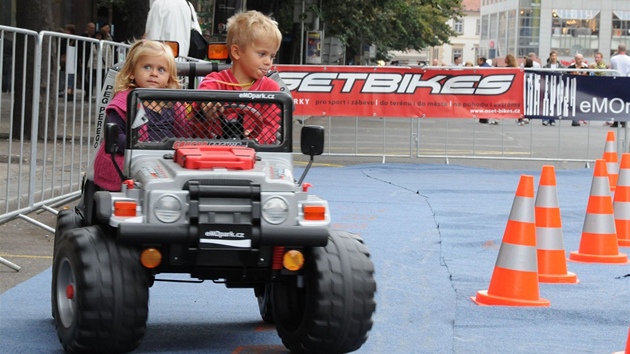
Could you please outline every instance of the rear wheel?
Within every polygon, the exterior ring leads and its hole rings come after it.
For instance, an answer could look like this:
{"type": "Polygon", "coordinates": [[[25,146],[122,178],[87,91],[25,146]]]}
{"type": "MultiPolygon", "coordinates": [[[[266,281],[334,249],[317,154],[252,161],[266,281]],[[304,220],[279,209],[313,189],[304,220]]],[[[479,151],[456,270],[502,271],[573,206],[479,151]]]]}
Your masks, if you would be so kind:
{"type": "Polygon", "coordinates": [[[136,349],[145,333],[148,312],[148,277],[140,263],[138,253],[131,247],[116,244],[112,239],[106,236],[101,227],[91,226],[67,231],[62,234],[53,260],[53,274],[52,293],[53,311],[58,337],[67,353],[121,353],[136,349]]]}
{"type": "Polygon", "coordinates": [[[293,353],[342,353],[354,351],[360,348],[367,339],[367,334],[373,325],[372,316],[376,306],[374,299],[376,284],[373,277],[374,269],[367,248],[356,235],[341,231],[331,231],[327,246],[311,248],[305,255],[306,261],[303,276],[280,277],[273,285],[272,291],[273,305],[273,313],[278,333],[286,347],[293,353]]]}
{"type": "Polygon", "coordinates": [[[260,315],[264,322],[271,324],[274,323],[272,306],[271,301],[271,283],[267,283],[264,285],[259,286],[254,289],[256,298],[257,297],[260,315]]]}

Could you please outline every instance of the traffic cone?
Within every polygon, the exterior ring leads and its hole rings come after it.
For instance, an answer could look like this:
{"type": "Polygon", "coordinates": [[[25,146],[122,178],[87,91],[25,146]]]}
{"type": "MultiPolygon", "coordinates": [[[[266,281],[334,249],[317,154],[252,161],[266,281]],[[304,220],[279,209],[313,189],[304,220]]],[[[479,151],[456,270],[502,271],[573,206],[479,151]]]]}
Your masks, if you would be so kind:
{"type": "Polygon", "coordinates": [[[561,218],[557,192],[555,172],[554,166],[544,165],[542,169],[538,190],[535,201],[535,216],[536,236],[538,267],[538,278],[539,282],[548,283],[572,283],[574,284],[579,282],[575,273],[567,272],[566,256],[563,241],[563,236],[561,218]]]}
{"type": "Polygon", "coordinates": [[[630,247],[630,153],[624,153],[622,155],[617,186],[614,197],[613,206],[618,245],[622,247],[630,247]]]}
{"type": "Polygon", "coordinates": [[[476,297],[470,297],[477,305],[524,306],[550,306],[549,300],[540,298],[537,267],[535,223],[534,218],[534,176],[522,175],[520,179],[508,221],[505,230],[493,273],[488,290],[478,291],[476,297]]]}
{"type": "Polygon", "coordinates": [[[608,175],[606,169],[606,163],[604,159],[597,159],[595,164],[594,175],[589,198],[579,249],[570,253],[569,259],[573,261],[596,263],[628,263],[628,258],[626,254],[619,253],[614,218],[612,201],[609,184],[608,175]]]}
{"type": "Polygon", "coordinates": [[[606,165],[609,179],[610,183],[610,191],[614,192],[617,184],[619,167],[618,162],[618,156],[616,146],[615,131],[608,131],[606,140],[604,153],[602,158],[606,161],[606,165]]]}
{"type": "Polygon", "coordinates": [[[624,351],[618,351],[611,353],[614,354],[630,354],[630,328],[628,332],[628,337],[626,345],[624,351]]]}

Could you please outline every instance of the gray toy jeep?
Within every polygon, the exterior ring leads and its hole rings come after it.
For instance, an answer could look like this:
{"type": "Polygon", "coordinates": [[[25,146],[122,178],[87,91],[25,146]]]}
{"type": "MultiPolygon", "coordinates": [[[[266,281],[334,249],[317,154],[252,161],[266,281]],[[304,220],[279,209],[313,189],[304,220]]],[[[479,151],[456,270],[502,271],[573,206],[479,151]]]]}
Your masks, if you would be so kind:
{"type": "MultiPolygon", "coordinates": [[[[90,170],[84,183],[81,200],[76,208],[59,212],[55,234],[52,279],[52,310],[59,340],[67,353],[112,353],[132,351],[138,347],[145,332],[148,313],[149,288],[164,273],[189,274],[193,281],[210,280],[230,288],[251,288],[258,302],[262,320],[275,325],[284,345],[293,353],[342,353],[357,350],[366,340],[373,323],[375,285],[373,265],[366,247],[357,235],[331,229],[328,202],[308,192],[308,184],[302,182],[315,156],[322,153],[324,136],[323,127],[303,126],[301,133],[302,152],[311,156],[310,161],[299,181],[293,176],[293,149],[292,98],[285,92],[263,92],[137,89],[129,95],[124,166],[119,172],[124,182],[120,192],[97,190],[90,170]],[[157,110],[166,118],[159,122],[152,121],[157,110]],[[215,115],[206,113],[209,106],[213,107],[215,115]]],[[[117,145],[118,126],[109,123],[105,129],[105,146],[108,153],[123,149],[117,145]]]]}

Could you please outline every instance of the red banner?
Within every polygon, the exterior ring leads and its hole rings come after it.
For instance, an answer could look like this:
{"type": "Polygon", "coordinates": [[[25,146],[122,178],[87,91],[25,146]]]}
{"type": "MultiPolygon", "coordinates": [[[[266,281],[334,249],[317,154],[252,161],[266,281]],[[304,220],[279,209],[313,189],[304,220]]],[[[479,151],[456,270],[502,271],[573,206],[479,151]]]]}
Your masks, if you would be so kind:
{"type": "Polygon", "coordinates": [[[429,69],[404,67],[334,66],[314,66],[280,65],[275,67],[294,98],[295,106],[294,116],[331,116],[398,117],[411,118],[415,117],[438,118],[518,118],[523,116],[523,70],[518,68],[429,69]]]}

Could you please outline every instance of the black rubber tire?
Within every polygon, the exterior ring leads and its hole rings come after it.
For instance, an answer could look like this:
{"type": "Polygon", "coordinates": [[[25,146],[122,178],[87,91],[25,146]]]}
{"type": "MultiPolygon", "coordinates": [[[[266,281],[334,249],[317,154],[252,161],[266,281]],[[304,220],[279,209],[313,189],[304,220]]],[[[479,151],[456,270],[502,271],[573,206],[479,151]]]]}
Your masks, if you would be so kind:
{"type": "Polygon", "coordinates": [[[147,273],[140,263],[138,252],[130,247],[116,244],[111,238],[107,237],[100,226],[90,226],[67,231],[62,234],[53,261],[53,276],[52,295],[54,320],[58,336],[65,351],[69,353],[124,353],[137,348],[146,330],[149,294],[147,273]]]}
{"type": "Polygon", "coordinates": [[[68,209],[62,210],[58,213],[57,217],[54,240],[53,256],[56,251],[58,244],[62,234],[66,231],[82,227],[83,225],[83,220],[81,216],[75,208],[68,209]]]}
{"type": "MultiPolygon", "coordinates": [[[[56,252],[62,234],[67,231],[78,228],[82,226],[83,221],[80,215],[75,208],[68,209],[62,210],[58,213],[57,218],[53,243],[53,257],[56,252]]],[[[54,302],[51,297],[51,308],[55,306],[54,302]]],[[[53,318],[55,316],[53,310],[52,314],[53,318]]],[[[54,287],[50,290],[54,292],[54,287]]],[[[54,281],[51,283],[54,284],[54,281]]]]}
{"type": "Polygon", "coordinates": [[[271,283],[267,283],[264,285],[259,286],[254,289],[258,302],[259,312],[263,321],[269,324],[274,324],[272,305],[271,298],[271,283]]]}
{"type": "Polygon", "coordinates": [[[284,345],[293,353],[346,353],[359,349],[367,339],[368,332],[373,326],[372,316],[376,307],[374,296],[377,287],[373,277],[374,267],[366,247],[357,236],[348,232],[333,230],[330,234],[327,246],[305,250],[304,287],[298,287],[296,277],[282,277],[273,284],[272,293],[274,317],[278,333],[284,345]]]}

